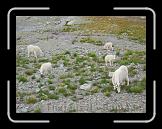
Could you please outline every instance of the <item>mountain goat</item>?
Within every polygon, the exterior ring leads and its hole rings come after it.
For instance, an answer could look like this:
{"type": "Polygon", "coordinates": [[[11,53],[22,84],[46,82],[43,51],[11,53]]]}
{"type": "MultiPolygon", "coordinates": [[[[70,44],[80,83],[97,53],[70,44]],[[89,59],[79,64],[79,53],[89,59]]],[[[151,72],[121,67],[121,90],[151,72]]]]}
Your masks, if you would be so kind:
{"type": "Polygon", "coordinates": [[[108,65],[108,61],[110,64],[110,66],[113,66],[113,62],[116,58],[116,55],[106,55],[105,58],[105,62],[107,67],[108,65]]]}
{"type": "Polygon", "coordinates": [[[119,94],[120,91],[120,85],[123,85],[126,80],[127,82],[127,87],[129,85],[128,70],[129,69],[125,66],[123,65],[119,67],[113,74],[112,79],[112,83],[115,91],[116,88],[119,94]]]}
{"type": "Polygon", "coordinates": [[[112,44],[112,42],[108,42],[104,44],[106,45],[103,46],[103,49],[112,50],[114,50],[112,44]]]}
{"type": "Polygon", "coordinates": [[[28,58],[32,52],[32,55],[33,53],[36,59],[37,59],[38,54],[40,57],[40,55],[44,55],[41,49],[37,46],[32,45],[28,45],[27,47],[28,53],[28,58]]]}
{"type": "Polygon", "coordinates": [[[41,75],[46,74],[50,72],[51,74],[52,69],[52,65],[49,61],[48,63],[43,63],[41,66],[39,72],[40,70],[41,75]]]}

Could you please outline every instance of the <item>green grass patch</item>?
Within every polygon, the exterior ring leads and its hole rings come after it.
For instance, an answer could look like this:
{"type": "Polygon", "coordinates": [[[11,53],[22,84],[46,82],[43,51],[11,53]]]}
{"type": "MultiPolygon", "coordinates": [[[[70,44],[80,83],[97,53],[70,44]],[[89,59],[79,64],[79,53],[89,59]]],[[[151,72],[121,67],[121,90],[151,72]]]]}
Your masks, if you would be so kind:
{"type": "Polygon", "coordinates": [[[51,90],[55,90],[57,88],[55,86],[51,85],[47,87],[49,88],[47,89],[51,90]]]}
{"type": "Polygon", "coordinates": [[[48,94],[48,98],[51,99],[53,99],[58,100],[59,98],[59,96],[55,94],[48,94]]]}
{"type": "Polygon", "coordinates": [[[100,90],[101,89],[97,86],[93,86],[90,90],[91,94],[98,93],[100,90]]]}
{"type": "Polygon", "coordinates": [[[103,94],[108,97],[112,94],[111,93],[110,91],[105,91],[103,94]]]}
{"type": "Polygon", "coordinates": [[[124,56],[129,56],[133,54],[134,53],[136,52],[132,50],[127,50],[124,54],[124,56]]]}
{"type": "Polygon", "coordinates": [[[85,84],[86,80],[84,77],[81,77],[79,80],[80,85],[81,85],[85,84]]]}
{"type": "Polygon", "coordinates": [[[89,52],[88,55],[90,57],[97,57],[97,56],[95,52],[89,52]]]}
{"type": "Polygon", "coordinates": [[[56,64],[58,62],[56,61],[63,60],[67,57],[63,54],[65,53],[60,53],[58,54],[53,54],[52,57],[52,61],[50,61],[54,64],[56,64]]]}
{"type": "Polygon", "coordinates": [[[23,83],[28,81],[27,77],[23,75],[20,75],[16,78],[20,81],[18,82],[23,82],[23,83]]]}
{"type": "Polygon", "coordinates": [[[116,56],[119,56],[120,54],[120,49],[118,47],[116,50],[116,56]]]}
{"type": "Polygon", "coordinates": [[[69,91],[66,89],[62,87],[63,88],[59,88],[57,92],[59,94],[61,94],[66,97],[71,95],[69,91]]]}
{"type": "Polygon", "coordinates": [[[31,76],[29,75],[33,75],[36,71],[35,69],[27,69],[25,72],[25,74],[31,76]]]}
{"type": "Polygon", "coordinates": [[[103,87],[101,91],[105,96],[110,96],[111,94],[112,89],[113,91],[113,87],[111,86],[105,86],[107,87],[103,87]]]}
{"type": "Polygon", "coordinates": [[[136,86],[134,86],[129,89],[128,92],[135,93],[139,93],[143,92],[144,89],[142,89],[144,88],[138,85],[136,86]]]}
{"type": "MultiPolygon", "coordinates": [[[[59,95],[58,97],[57,93],[50,94],[48,91],[49,90],[40,90],[38,94],[40,99],[43,100],[54,99],[58,100],[56,99],[59,99],[59,95]]],[[[53,87],[48,87],[49,89],[54,90],[53,87]]]]}
{"type": "Polygon", "coordinates": [[[134,82],[132,85],[126,87],[126,90],[131,93],[141,93],[145,90],[146,86],[146,78],[145,78],[141,81],[134,82]]]}
{"type": "Polygon", "coordinates": [[[40,107],[36,107],[34,110],[34,113],[41,113],[41,111],[40,107]]]}
{"type": "Polygon", "coordinates": [[[24,96],[31,95],[25,92],[16,91],[16,97],[20,97],[22,100],[24,96]]]}
{"type": "Polygon", "coordinates": [[[33,104],[37,102],[37,100],[35,96],[33,95],[28,97],[25,99],[25,102],[28,104],[33,104]]]}
{"type": "Polygon", "coordinates": [[[47,100],[48,98],[49,92],[46,90],[40,90],[38,93],[39,98],[42,100],[47,100]]]}
{"type": "Polygon", "coordinates": [[[137,41],[142,44],[144,44],[146,41],[146,20],[142,20],[134,18],[123,17],[113,16],[89,16],[85,17],[82,17],[87,19],[93,22],[82,24],[80,26],[80,30],[82,30],[85,34],[87,30],[90,32],[97,33],[101,33],[114,34],[120,38],[128,38],[128,39],[137,41]]]}
{"type": "Polygon", "coordinates": [[[70,60],[69,59],[65,59],[63,62],[63,63],[66,68],[69,64],[70,66],[70,60]]]}
{"type": "Polygon", "coordinates": [[[17,40],[16,43],[18,45],[28,45],[30,43],[28,41],[24,41],[24,38],[23,40],[21,39],[19,40],[17,40]]]}
{"type": "Polygon", "coordinates": [[[118,63],[121,65],[127,65],[132,63],[136,64],[140,63],[138,64],[145,64],[146,62],[146,55],[145,51],[141,51],[127,50],[124,55],[118,63]]]}
{"type": "Polygon", "coordinates": [[[26,57],[21,56],[17,55],[16,56],[16,66],[24,67],[25,65],[30,63],[28,58],[26,57]]]}
{"type": "Polygon", "coordinates": [[[99,56],[96,61],[98,62],[96,63],[105,63],[105,61],[103,57],[101,56],[99,56]]]}
{"type": "Polygon", "coordinates": [[[80,41],[82,43],[91,43],[99,46],[103,45],[103,42],[100,40],[93,38],[88,37],[84,38],[81,38],[80,41]]]}
{"type": "Polygon", "coordinates": [[[76,57],[78,56],[78,53],[73,53],[73,56],[76,57]]]}
{"type": "Polygon", "coordinates": [[[62,81],[64,82],[63,83],[66,85],[70,85],[71,82],[70,79],[66,79],[62,81]]]}
{"type": "Polygon", "coordinates": [[[60,79],[73,78],[74,77],[74,73],[73,72],[69,72],[67,73],[66,73],[62,75],[60,75],[60,79]]]}
{"type": "Polygon", "coordinates": [[[108,78],[108,73],[104,71],[103,73],[102,71],[101,79],[106,79],[106,81],[109,77],[108,78]]]}
{"type": "Polygon", "coordinates": [[[113,106],[111,110],[110,111],[110,112],[117,113],[118,112],[118,108],[113,106]]]}
{"type": "Polygon", "coordinates": [[[58,86],[60,87],[64,87],[65,85],[65,83],[59,83],[58,86]]]}
{"type": "Polygon", "coordinates": [[[53,64],[57,64],[58,61],[62,60],[65,67],[66,66],[67,66],[71,64],[69,59],[68,55],[70,55],[70,52],[68,51],[65,52],[57,54],[53,54],[52,56],[52,60],[51,63],[53,64]]]}
{"type": "Polygon", "coordinates": [[[39,62],[49,62],[49,59],[47,58],[41,58],[40,57],[39,62]]]}
{"type": "Polygon", "coordinates": [[[104,84],[108,84],[109,82],[109,80],[105,78],[101,79],[102,80],[98,83],[104,84]]]}
{"type": "Polygon", "coordinates": [[[48,84],[52,84],[54,82],[50,79],[47,80],[48,84]]]}
{"type": "Polygon", "coordinates": [[[35,67],[33,68],[40,69],[41,65],[42,64],[36,63],[32,65],[35,67]]]}
{"type": "Polygon", "coordinates": [[[131,63],[133,63],[127,60],[123,60],[123,59],[119,61],[119,64],[122,65],[127,65],[131,63]]]}
{"type": "Polygon", "coordinates": [[[97,67],[96,64],[92,64],[90,70],[92,72],[93,72],[97,71],[97,67]]]}
{"type": "Polygon", "coordinates": [[[74,28],[70,26],[66,26],[68,27],[63,28],[62,32],[72,32],[77,31],[77,28],[74,28]]]}
{"type": "Polygon", "coordinates": [[[77,65],[83,62],[89,58],[86,56],[77,56],[75,59],[75,61],[77,65]]]}
{"type": "Polygon", "coordinates": [[[77,88],[77,86],[73,84],[70,84],[70,86],[69,84],[67,88],[70,90],[76,90],[77,88]]]}
{"type": "Polygon", "coordinates": [[[129,74],[129,76],[133,77],[134,76],[138,73],[137,72],[135,68],[135,67],[132,66],[128,68],[129,74]]]}

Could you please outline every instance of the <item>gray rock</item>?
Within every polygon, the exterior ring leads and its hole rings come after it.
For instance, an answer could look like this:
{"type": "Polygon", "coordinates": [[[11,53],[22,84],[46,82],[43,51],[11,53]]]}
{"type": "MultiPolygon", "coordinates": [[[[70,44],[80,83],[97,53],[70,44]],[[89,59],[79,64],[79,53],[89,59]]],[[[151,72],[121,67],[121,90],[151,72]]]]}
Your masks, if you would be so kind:
{"type": "Polygon", "coordinates": [[[87,83],[82,85],[81,84],[80,89],[84,90],[88,90],[92,87],[92,83],[87,83]]]}
{"type": "Polygon", "coordinates": [[[26,107],[22,108],[21,111],[22,113],[26,113],[28,111],[26,107]]]}
{"type": "Polygon", "coordinates": [[[48,90],[48,87],[46,86],[42,86],[41,89],[44,90],[48,90]]]}
{"type": "Polygon", "coordinates": [[[83,99],[85,97],[82,95],[76,95],[76,98],[79,99],[83,99]]]}
{"type": "Polygon", "coordinates": [[[36,88],[36,92],[37,94],[40,90],[40,88],[36,88]]]}
{"type": "Polygon", "coordinates": [[[16,37],[16,40],[20,40],[22,37],[23,36],[20,36],[16,37]]]}
{"type": "Polygon", "coordinates": [[[51,90],[50,89],[49,94],[53,94],[54,92],[55,91],[51,90]]]}

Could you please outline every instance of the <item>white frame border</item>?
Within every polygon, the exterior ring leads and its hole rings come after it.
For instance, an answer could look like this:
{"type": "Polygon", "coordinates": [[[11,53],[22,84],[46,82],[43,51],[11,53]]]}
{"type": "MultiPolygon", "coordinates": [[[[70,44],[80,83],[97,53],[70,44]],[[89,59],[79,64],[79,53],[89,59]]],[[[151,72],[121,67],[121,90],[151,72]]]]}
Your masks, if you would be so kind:
{"type": "MultiPolygon", "coordinates": [[[[156,14],[154,10],[152,8],[148,7],[115,7],[112,9],[117,10],[145,10],[143,11],[147,10],[152,12],[153,16],[153,50],[156,50],[156,14]]],[[[156,115],[156,80],[153,80],[153,116],[148,120],[115,120],[112,122],[117,123],[149,123],[153,121],[155,119],[156,115]]]]}
{"type": "MultiPolygon", "coordinates": [[[[49,7],[14,7],[10,9],[7,14],[7,50],[10,50],[10,13],[15,10],[48,10],[51,8],[49,7]]],[[[14,123],[50,123],[50,120],[15,120],[11,118],[10,113],[10,80],[8,80],[7,83],[7,115],[9,120],[14,123]]]]}

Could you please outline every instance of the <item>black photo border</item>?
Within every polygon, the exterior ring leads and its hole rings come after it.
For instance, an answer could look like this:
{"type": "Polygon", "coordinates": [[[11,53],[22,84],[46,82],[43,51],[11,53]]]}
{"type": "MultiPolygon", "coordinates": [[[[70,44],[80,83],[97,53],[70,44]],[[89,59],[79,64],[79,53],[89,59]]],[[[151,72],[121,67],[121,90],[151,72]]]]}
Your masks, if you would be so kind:
{"type": "MultiPolygon", "coordinates": [[[[16,113],[16,98],[15,100],[16,92],[16,84],[15,73],[11,74],[11,79],[7,80],[7,115],[9,120],[14,123],[50,123],[50,122],[54,123],[58,121],[80,121],[84,119],[84,121],[100,121],[104,119],[104,121],[116,124],[117,123],[149,123],[153,121],[155,119],[156,115],[156,80],[154,80],[153,69],[153,65],[152,58],[155,56],[151,53],[156,50],[156,14],[154,10],[148,7],[114,7],[111,12],[107,12],[107,14],[103,16],[146,16],[146,31],[147,29],[146,38],[146,113],[16,113]]],[[[64,16],[63,14],[59,15],[52,9],[51,11],[50,7],[13,7],[8,11],[7,18],[7,50],[14,54],[11,55],[12,58],[15,58],[16,54],[15,55],[16,39],[16,16],[64,16]]],[[[12,66],[15,71],[16,66],[16,62],[15,65],[12,66]]],[[[97,16],[102,16],[102,14],[97,14],[97,16]]],[[[83,14],[80,16],[88,16],[84,14],[83,14]]],[[[71,13],[69,16],[73,16],[71,13]]],[[[87,15],[91,16],[90,14],[87,15]]],[[[93,13],[92,16],[94,15],[93,13]]]]}

